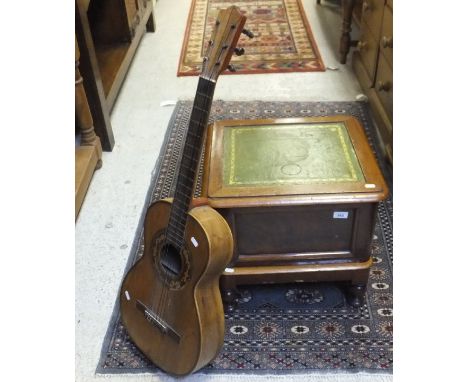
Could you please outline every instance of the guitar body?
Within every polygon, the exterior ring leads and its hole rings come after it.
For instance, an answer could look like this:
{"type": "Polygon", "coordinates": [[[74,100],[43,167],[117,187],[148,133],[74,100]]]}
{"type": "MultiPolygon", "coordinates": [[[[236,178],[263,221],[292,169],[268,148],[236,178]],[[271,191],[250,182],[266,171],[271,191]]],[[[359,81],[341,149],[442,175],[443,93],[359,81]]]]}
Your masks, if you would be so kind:
{"type": "Polygon", "coordinates": [[[162,370],[174,375],[185,375],[195,371],[210,362],[221,348],[224,336],[224,315],[219,286],[219,277],[231,259],[233,251],[233,239],[228,225],[219,213],[207,206],[194,207],[188,213],[182,249],[177,251],[167,246],[165,235],[171,212],[172,199],[163,199],[151,205],[146,213],[144,232],[144,254],[125,276],[120,293],[120,304],[122,319],[131,338],[143,353],[162,370]]]}

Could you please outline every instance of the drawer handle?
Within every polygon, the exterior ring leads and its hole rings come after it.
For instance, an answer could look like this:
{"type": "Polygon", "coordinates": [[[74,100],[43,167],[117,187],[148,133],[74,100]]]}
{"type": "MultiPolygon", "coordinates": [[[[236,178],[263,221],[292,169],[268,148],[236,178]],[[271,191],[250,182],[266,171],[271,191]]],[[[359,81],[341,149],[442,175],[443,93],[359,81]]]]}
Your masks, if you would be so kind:
{"type": "Polygon", "coordinates": [[[381,41],[382,43],[382,47],[385,48],[393,48],[393,39],[392,37],[388,37],[384,36],[381,41]]]}
{"type": "Polygon", "coordinates": [[[364,1],[362,7],[363,12],[367,12],[367,11],[371,10],[371,8],[370,4],[366,1],[364,1]]]}
{"type": "Polygon", "coordinates": [[[357,44],[356,49],[361,52],[362,51],[364,51],[367,47],[368,46],[367,42],[363,41],[359,41],[357,44]]]}
{"type": "Polygon", "coordinates": [[[387,92],[390,91],[391,87],[391,85],[390,81],[384,81],[386,82],[378,81],[377,84],[377,90],[379,91],[383,91],[387,92]]]}

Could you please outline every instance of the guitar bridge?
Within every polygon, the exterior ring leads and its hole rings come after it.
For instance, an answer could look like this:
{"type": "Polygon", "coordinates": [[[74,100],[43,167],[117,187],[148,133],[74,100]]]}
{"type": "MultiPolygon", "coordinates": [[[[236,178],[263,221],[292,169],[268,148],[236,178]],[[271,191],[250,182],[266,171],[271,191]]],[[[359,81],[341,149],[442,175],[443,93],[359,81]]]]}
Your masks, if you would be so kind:
{"type": "Polygon", "coordinates": [[[179,344],[181,336],[168,324],[156,314],[149,308],[139,300],[137,300],[136,303],[137,308],[143,313],[147,321],[151,323],[153,327],[158,328],[163,334],[168,335],[172,338],[179,344]]]}

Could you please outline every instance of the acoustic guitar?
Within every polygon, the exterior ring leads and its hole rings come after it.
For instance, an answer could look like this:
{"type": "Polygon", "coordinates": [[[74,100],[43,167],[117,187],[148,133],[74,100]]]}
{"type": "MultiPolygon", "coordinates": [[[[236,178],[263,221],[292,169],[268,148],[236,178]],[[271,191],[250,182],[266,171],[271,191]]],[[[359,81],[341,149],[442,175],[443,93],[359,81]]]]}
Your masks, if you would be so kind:
{"type": "Polygon", "coordinates": [[[120,297],[121,316],[131,338],[141,351],[158,367],[172,375],[186,375],[199,369],[211,361],[222,347],[224,336],[224,315],[219,286],[219,278],[232,257],[233,241],[229,226],[218,212],[206,205],[190,208],[192,200],[202,145],[216,83],[219,74],[228,68],[232,53],[243,54],[243,49],[235,48],[241,32],[253,37],[250,31],[243,29],[246,18],[237,7],[232,6],[219,12],[204,59],[192,111],[173,199],[164,199],[156,202],[147,209],[144,226],[144,254],[128,272],[121,286],[120,297]]]}

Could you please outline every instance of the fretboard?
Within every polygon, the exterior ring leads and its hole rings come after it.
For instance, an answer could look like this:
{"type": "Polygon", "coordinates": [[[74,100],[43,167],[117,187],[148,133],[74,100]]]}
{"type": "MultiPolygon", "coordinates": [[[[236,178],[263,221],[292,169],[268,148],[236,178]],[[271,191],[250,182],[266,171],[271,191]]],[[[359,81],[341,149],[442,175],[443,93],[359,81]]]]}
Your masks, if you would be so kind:
{"type": "Polygon", "coordinates": [[[188,210],[194,191],[204,134],[208,121],[212,101],[215,88],[215,83],[200,77],[191,115],[180,165],[172,207],[166,234],[167,240],[180,249],[183,243],[188,210]]]}

